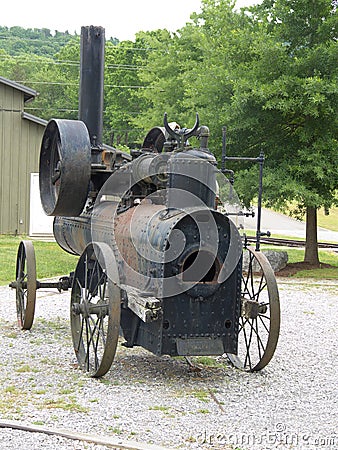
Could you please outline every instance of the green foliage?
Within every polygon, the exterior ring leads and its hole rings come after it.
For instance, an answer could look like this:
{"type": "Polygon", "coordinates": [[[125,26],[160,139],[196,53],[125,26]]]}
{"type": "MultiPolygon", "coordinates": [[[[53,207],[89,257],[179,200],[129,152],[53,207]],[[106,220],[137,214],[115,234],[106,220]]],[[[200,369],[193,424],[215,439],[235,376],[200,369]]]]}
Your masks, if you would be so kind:
{"type": "Polygon", "coordinates": [[[25,54],[35,55],[49,57],[53,57],[63,46],[71,41],[74,37],[68,31],[64,32],[55,31],[54,36],[50,30],[46,28],[40,29],[25,29],[19,26],[9,27],[0,26],[0,44],[2,49],[8,54],[12,56],[19,56],[25,54]]]}
{"type": "MultiPolygon", "coordinates": [[[[183,126],[189,125],[196,109],[211,129],[210,147],[220,157],[221,126],[228,125],[228,154],[256,157],[262,149],[266,154],[265,175],[265,197],[269,205],[283,207],[290,200],[296,201],[299,209],[307,207],[329,207],[337,203],[338,176],[337,171],[337,114],[335,114],[337,101],[337,52],[334,32],[336,17],[328,1],[315,2],[311,0],[291,1],[281,0],[265,1],[261,6],[240,12],[234,10],[234,2],[227,0],[203,0],[201,15],[193,15],[193,21],[174,35],[167,35],[165,40],[160,40],[161,35],[152,36],[153,51],[147,61],[147,70],[142,71],[140,77],[149,88],[138,92],[145,109],[137,119],[138,124],[153,122],[167,109],[170,119],[181,121],[183,126]]],[[[237,178],[237,186],[243,200],[248,203],[258,191],[253,188],[251,175],[256,176],[256,168],[242,166],[243,172],[237,178]]]]}
{"type": "MultiPolygon", "coordinates": [[[[295,200],[299,208],[324,206],[329,207],[337,203],[336,191],[338,186],[337,163],[337,118],[335,113],[337,98],[337,67],[336,62],[337,52],[333,32],[336,18],[328,1],[313,2],[309,0],[287,2],[284,0],[264,1],[262,5],[253,10],[261,22],[264,33],[260,36],[261,30],[253,30],[256,37],[256,56],[252,63],[246,63],[246,76],[239,80],[239,90],[235,94],[231,103],[236,107],[231,122],[237,124],[250,123],[255,108],[256,125],[253,131],[248,125],[245,141],[250,143],[253,149],[255,139],[259,148],[264,150],[267,156],[266,167],[265,191],[270,203],[282,207],[287,200],[295,200]]],[[[235,147],[239,148],[241,142],[237,141],[235,147]]]]}
{"type": "Polygon", "coordinates": [[[24,54],[12,56],[0,49],[0,72],[2,76],[25,85],[39,92],[39,96],[33,102],[25,106],[25,110],[30,113],[47,120],[53,117],[73,118],[77,118],[78,102],[79,70],[79,38],[73,38],[55,57],[49,56],[39,56],[35,54],[24,54]]]}
{"type": "MultiPolygon", "coordinates": [[[[192,125],[196,111],[200,114],[201,122],[209,126],[211,132],[210,149],[221,159],[221,127],[227,125],[227,154],[255,157],[263,150],[266,157],[265,166],[264,195],[267,205],[283,209],[292,201],[298,214],[303,214],[306,208],[330,208],[338,204],[337,137],[337,54],[336,35],[337,17],[336,10],[329,0],[264,0],[260,5],[237,11],[232,0],[203,0],[201,13],[192,15],[192,21],[175,33],[162,30],[138,33],[135,42],[112,40],[106,43],[104,142],[113,145],[139,146],[149,128],[162,125],[164,111],[168,113],[169,121],[176,121],[187,128],[192,125]]],[[[35,100],[30,111],[46,119],[53,117],[77,118],[79,74],[79,37],[63,33],[52,35],[50,31],[0,27],[0,65],[0,74],[41,91],[39,99],[35,100]],[[43,42],[51,45],[43,51],[43,42]]],[[[257,166],[234,163],[232,168],[237,171],[235,188],[244,202],[248,205],[257,193],[257,166]]]]}
{"type": "MultiPolygon", "coordinates": [[[[55,242],[50,242],[34,241],[34,247],[36,255],[37,273],[37,277],[40,279],[53,277],[61,275],[67,275],[76,268],[77,261],[77,257],[64,252],[55,242]]],[[[7,284],[15,279],[15,271],[17,250],[22,237],[19,237],[0,235],[0,245],[1,249],[0,256],[0,285],[7,284]]]]}
{"type": "Polygon", "coordinates": [[[133,124],[134,117],[140,113],[140,107],[136,93],[139,88],[140,82],[138,76],[139,72],[143,70],[143,60],[146,56],[146,50],[139,50],[140,46],[138,42],[125,41],[115,45],[107,43],[106,47],[105,96],[105,112],[104,116],[105,130],[105,141],[111,145],[120,145],[131,146],[137,141],[138,135],[138,131],[133,124]]]}

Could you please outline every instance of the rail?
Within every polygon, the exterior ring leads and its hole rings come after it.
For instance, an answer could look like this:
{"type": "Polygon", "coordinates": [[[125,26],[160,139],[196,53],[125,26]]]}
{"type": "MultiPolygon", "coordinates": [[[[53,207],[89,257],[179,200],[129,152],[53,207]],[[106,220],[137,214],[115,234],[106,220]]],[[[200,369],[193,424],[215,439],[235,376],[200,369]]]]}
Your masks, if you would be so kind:
{"type": "MultiPolygon", "coordinates": [[[[266,244],[278,246],[297,247],[305,247],[305,240],[284,239],[267,237],[263,237],[259,240],[261,244],[266,244]]],[[[338,250],[338,243],[318,242],[318,247],[321,248],[328,248],[338,250]]],[[[247,236],[247,241],[250,242],[256,242],[256,237],[252,236],[247,236]]]]}

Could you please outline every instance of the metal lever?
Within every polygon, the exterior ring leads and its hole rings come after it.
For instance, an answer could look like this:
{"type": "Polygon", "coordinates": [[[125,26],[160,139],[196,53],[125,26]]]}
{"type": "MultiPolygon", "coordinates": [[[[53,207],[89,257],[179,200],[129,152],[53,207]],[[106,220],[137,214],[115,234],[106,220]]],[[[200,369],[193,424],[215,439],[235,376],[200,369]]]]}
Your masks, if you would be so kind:
{"type": "Polygon", "coordinates": [[[196,120],[194,125],[192,129],[188,129],[184,128],[181,129],[177,132],[173,130],[172,129],[169,125],[167,118],[167,113],[165,113],[164,116],[164,126],[169,135],[175,139],[179,142],[179,145],[182,150],[184,149],[184,145],[185,143],[191,136],[196,135],[196,132],[199,126],[199,116],[197,112],[196,114],[196,120]]]}

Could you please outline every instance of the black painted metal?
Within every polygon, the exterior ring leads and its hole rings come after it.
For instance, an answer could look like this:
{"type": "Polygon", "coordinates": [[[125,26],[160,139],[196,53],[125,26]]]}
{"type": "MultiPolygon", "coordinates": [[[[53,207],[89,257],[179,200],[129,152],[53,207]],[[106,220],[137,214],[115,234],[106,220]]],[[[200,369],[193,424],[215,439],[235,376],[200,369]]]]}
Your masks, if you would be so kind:
{"type": "MultiPolygon", "coordinates": [[[[125,300],[121,312],[121,325],[127,346],[140,345],[156,354],[178,355],[183,353],[203,355],[236,353],[241,287],[241,259],[235,262],[231,272],[225,280],[218,279],[228,254],[230,242],[238,242],[240,255],[241,240],[236,227],[230,227],[230,219],[215,210],[216,173],[215,158],[209,153],[199,149],[169,154],[163,160],[168,166],[162,170],[168,173],[168,189],[161,205],[150,201],[137,206],[122,206],[117,213],[115,202],[103,201],[93,209],[87,208],[81,216],[72,218],[56,217],[54,224],[54,236],[64,250],[80,255],[93,238],[93,225],[95,229],[95,240],[106,243],[114,250],[120,269],[121,284],[125,286],[125,300]],[[149,323],[141,321],[128,306],[128,289],[139,295],[145,293],[161,300],[162,313],[159,319],[149,323]],[[157,255],[165,255],[165,249],[178,242],[180,238],[183,246],[178,257],[157,259],[157,255]],[[209,229],[206,242],[202,242],[199,231],[209,229]],[[191,272],[189,268],[198,257],[202,260],[191,272]],[[210,270],[203,272],[205,266],[210,266],[210,270]],[[94,212],[96,228],[92,223],[94,212]],[[211,231],[214,222],[216,231],[211,231]]],[[[124,173],[142,174],[142,178],[132,186],[131,195],[135,191],[141,199],[147,195],[148,186],[154,178],[150,174],[158,156],[154,154],[146,154],[137,158],[134,170],[126,169],[124,173]]],[[[126,197],[122,202],[129,203],[126,197]]]]}
{"type": "Polygon", "coordinates": [[[57,215],[74,217],[81,214],[87,198],[91,173],[91,148],[87,129],[84,123],[80,121],[60,119],[53,119],[48,122],[43,138],[41,147],[39,167],[39,179],[41,203],[47,215],[57,216],[57,215]]]}
{"type": "Polygon", "coordinates": [[[81,63],[79,105],[79,119],[86,124],[89,131],[90,140],[93,147],[100,147],[102,144],[103,114],[103,94],[104,72],[104,58],[105,32],[104,28],[95,26],[81,27],[81,63]]]}
{"type": "Polygon", "coordinates": [[[259,180],[258,201],[257,221],[256,238],[256,245],[255,249],[256,251],[260,251],[260,241],[262,233],[261,232],[261,215],[262,203],[263,181],[263,170],[264,158],[264,154],[265,153],[261,152],[258,159],[259,167],[259,180]]]}

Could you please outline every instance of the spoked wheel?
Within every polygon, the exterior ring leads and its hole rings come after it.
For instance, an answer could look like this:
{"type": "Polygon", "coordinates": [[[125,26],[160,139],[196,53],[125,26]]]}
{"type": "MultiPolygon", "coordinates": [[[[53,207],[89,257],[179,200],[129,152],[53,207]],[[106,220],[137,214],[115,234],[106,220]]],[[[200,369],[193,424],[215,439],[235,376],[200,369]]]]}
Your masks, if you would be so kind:
{"type": "Polygon", "coordinates": [[[280,325],[280,310],[278,289],[274,273],[269,262],[263,253],[249,247],[243,251],[247,253],[247,267],[242,276],[241,313],[239,320],[238,351],[237,355],[229,354],[227,355],[233,365],[243,370],[250,371],[257,371],[263,369],[270,361],[275,351],[278,341],[280,325]]]}
{"type": "Polygon", "coordinates": [[[36,277],[36,264],[34,248],[31,241],[21,241],[18,249],[16,265],[16,279],[15,283],[12,283],[16,289],[16,304],[18,324],[21,329],[29,330],[33,324],[36,298],[36,288],[37,284],[36,277]]]}
{"type": "Polygon", "coordinates": [[[118,275],[116,262],[113,252],[107,244],[101,243],[90,243],[86,248],[81,256],[76,268],[71,295],[71,327],[73,344],[77,359],[82,369],[88,372],[94,377],[100,377],[106,374],[114,359],[119,335],[120,317],[121,291],[118,285],[118,275]]]}

